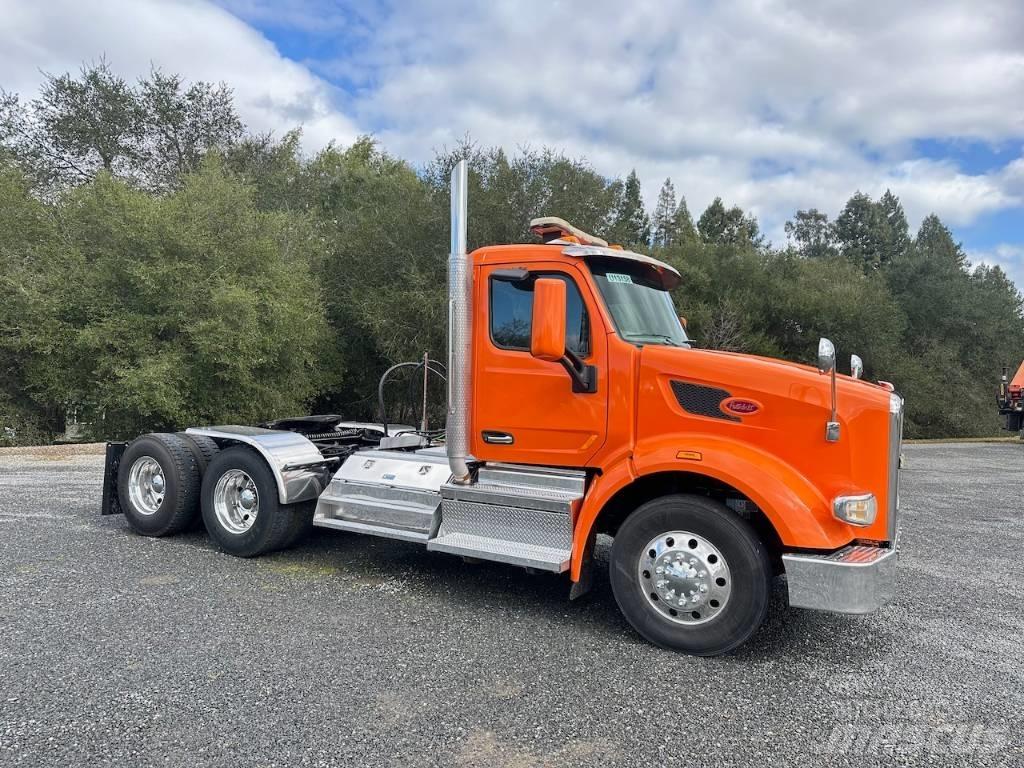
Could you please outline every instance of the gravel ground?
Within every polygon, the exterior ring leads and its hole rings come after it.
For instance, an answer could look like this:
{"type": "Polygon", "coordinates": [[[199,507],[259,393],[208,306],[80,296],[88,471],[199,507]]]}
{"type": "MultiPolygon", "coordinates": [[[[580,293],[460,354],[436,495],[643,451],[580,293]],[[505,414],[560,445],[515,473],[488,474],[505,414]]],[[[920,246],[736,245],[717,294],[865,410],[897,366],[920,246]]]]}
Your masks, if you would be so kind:
{"type": "Polygon", "coordinates": [[[730,657],[705,660],[670,654],[639,641],[618,613],[602,571],[592,594],[571,604],[559,578],[427,552],[415,545],[323,531],[292,551],[250,561],[218,554],[199,532],[159,541],[131,535],[123,518],[98,516],[102,459],[93,455],[0,455],[0,766],[45,765],[476,766],[661,765],[907,764],[1024,765],[1024,664],[1021,660],[1024,528],[1021,481],[1024,445],[908,445],[899,598],[878,616],[848,617],[785,609],[781,585],[768,621],[752,642],[730,657]]]}

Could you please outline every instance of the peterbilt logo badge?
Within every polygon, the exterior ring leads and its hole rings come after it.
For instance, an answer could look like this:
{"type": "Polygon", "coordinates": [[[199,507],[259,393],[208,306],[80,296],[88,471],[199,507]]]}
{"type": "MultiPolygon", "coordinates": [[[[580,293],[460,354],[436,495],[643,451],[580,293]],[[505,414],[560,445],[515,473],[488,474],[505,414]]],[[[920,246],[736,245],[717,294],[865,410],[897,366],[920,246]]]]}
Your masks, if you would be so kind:
{"type": "Polygon", "coordinates": [[[732,414],[741,415],[752,415],[761,411],[761,405],[755,401],[743,398],[730,398],[722,402],[721,406],[722,410],[732,414]]]}

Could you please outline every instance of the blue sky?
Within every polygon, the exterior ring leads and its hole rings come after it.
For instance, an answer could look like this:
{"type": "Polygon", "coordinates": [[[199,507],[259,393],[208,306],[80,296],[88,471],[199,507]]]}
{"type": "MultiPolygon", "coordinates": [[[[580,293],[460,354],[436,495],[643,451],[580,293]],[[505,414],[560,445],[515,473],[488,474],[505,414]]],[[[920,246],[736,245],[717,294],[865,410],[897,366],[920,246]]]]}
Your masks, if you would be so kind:
{"type": "Polygon", "coordinates": [[[608,177],[638,169],[650,204],[667,176],[697,214],[717,195],[756,214],[773,242],[784,243],[783,223],[799,208],[817,207],[833,217],[858,189],[876,197],[888,188],[901,198],[913,228],[931,211],[940,214],[975,262],[999,263],[1024,286],[1024,4],[985,0],[968,3],[933,0],[792,3],[772,0],[667,3],[660,0],[565,2],[532,0],[368,2],[320,0],[103,0],[97,2],[0,0],[0,72],[4,87],[30,96],[39,86],[40,70],[63,72],[104,53],[120,73],[135,78],[155,63],[194,79],[222,80],[234,87],[242,116],[253,129],[282,132],[302,123],[307,151],[372,132],[388,150],[417,164],[468,135],[482,145],[553,147],[587,159],[608,177]]]}

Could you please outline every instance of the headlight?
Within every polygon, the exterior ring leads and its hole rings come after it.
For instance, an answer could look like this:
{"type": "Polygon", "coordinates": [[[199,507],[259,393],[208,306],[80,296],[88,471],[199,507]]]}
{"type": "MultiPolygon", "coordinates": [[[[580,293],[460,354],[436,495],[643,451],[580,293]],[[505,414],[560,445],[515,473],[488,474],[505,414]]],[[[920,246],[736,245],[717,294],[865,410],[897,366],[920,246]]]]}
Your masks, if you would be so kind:
{"type": "Polygon", "coordinates": [[[833,510],[836,518],[850,524],[860,526],[868,526],[874,523],[877,515],[877,502],[875,496],[871,493],[867,494],[837,497],[833,503],[833,510]]]}

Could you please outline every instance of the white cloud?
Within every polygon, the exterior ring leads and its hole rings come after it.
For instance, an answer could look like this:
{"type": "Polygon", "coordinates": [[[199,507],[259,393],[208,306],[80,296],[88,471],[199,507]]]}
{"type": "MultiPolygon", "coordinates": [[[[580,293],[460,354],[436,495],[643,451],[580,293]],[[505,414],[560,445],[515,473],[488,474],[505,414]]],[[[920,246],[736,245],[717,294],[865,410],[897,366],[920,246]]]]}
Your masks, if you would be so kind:
{"type": "Polygon", "coordinates": [[[350,140],[357,131],[374,132],[390,151],[419,163],[468,134],[484,145],[551,147],[587,157],[602,174],[619,177],[635,166],[651,202],[665,176],[671,176],[697,216],[716,194],[757,214],[771,238],[780,243],[783,223],[798,208],[816,207],[834,215],[856,189],[876,196],[889,187],[902,199],[913,227],[931,211],[959,228],[993,212],[1024,207],[1024,157],[986,172],[972,172],[947,159],[921,157],[915,139],[1021,146],[1024,137],[1024,4],[996,0],[829,3],[790,3],[777,0],[671,3],[660,0],[561,2],[534,0],[401,0],[383,5],[355,0],[219,0],[231,13],[201,0],[109,0],[94,4],[0,0],[0,82],[29,94],[39,85],[38,67],[61,72],[105,52],[121,72],[142,75],[153,61],[193,78],[226,81],[236,89],[243,116],[255,130],[282,129],[304,120],[308,147],[350,140]],[[239,19],[300,34],[338,55],[301,64],[283,58],[265,38],[239,19]],[[343,97],[309,68],[351,88],[343,97]]]}
{"type": "Polygon", "coordinates": [[[381,20],[364,47],[346,55],[342,63],[352,79],[378,85],[361,93],[352,106],[362,127],[374,129],[392,151],[419,162],[468,134],[485,145],[549,145],[588,157],[603,174],[620,175],[636,166],[651,201],[664,177],[671,176],[698,214],[717,194],[758,214],[768,234],[780,241],[782,224],[797,208],[817,207],[834,215],[856,189],[878,196],[888,187],[901,197],[913,226],[932,211],[954,226],[968,225],[984,214],[1024,204],[1024,159],[1000,171],[969,173],[952,162],[915,156],[912,141],[922,138],[1003,143],[1024,140],[1024,5],[985,0],[972,3],[917,3],[796,4],[759,0],[681,5],[645,0],[629,4],[598,0],[586,4],[535,2],[478,4],[424,0],[402,4],[381,20]]]}
{"type": "Polygon", "coordinates": [[[38,92],[42,71],[58,74],[77,70],[83,61],[94,61],[105,54],[116,72],[131,80],[147,74],[153,64],[194,80],[223,81],[233,88],[241,117],[253,130],[281,132],[302,123],[307,147],[320,147],[332,140],[348,144],[358,133],[353,122],[338,111],[333,86],[311,74],[308,69],[285,58],[258,32],[231,14],[211,4],[197,0],[108,0],[86,3],[69,0],[49,0],[45,3],[0,1],[0,85],[29,99],[38,92]]]}

